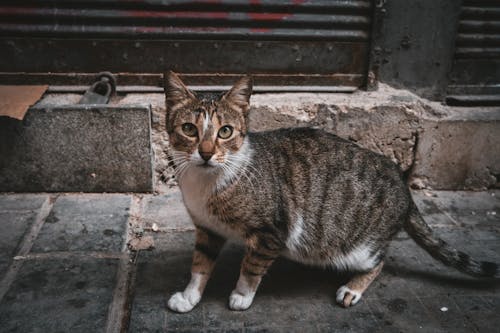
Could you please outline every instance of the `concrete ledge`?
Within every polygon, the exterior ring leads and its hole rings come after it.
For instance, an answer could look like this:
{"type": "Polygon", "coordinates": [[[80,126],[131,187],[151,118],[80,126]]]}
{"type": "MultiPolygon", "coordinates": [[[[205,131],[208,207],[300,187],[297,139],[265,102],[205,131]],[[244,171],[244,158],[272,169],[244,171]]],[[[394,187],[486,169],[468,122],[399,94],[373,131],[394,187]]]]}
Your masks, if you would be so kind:
{"type": "Polygon", "coordinates": [[[148,192],[153,190],[152,156],[150,134],[150,108],[145,106],[125,106],[121,107],[74,105],[64,106],[42,106],[31,108],[22,122],[3,117],[0,120],[0,191],[31,192],[45,191],[96,192],[148,192]]]}
{"type": "Polygon", "coordinates": [[[423,123],[419,142],[417,146],[415,162],[412,171],[412,175],[414,179],[414,184],[418,187],[422,186],[437,189],[454,189],[481,190],[491,188],[500,188],[500,108],[481,109],[477,108],[453,108],[454,112],[442,119],[436,120],[428,120],[423,123]]]}
{"type": "Polygon", "coordinates": [[[409,176],[413,187],[449,190],[481,190],[500,187],[500,108],[478,108],[450,107],[423,99],[407,91],[394,89],[380,83],[380,90],[371,92],[358,91],[352,94],[258,94],[252,97],[253,108],[250,115],[252,129],[257,130],[294,126],[314,126],[323,128],[367,148],[387,156],[400,165],[409,176]]]}
{"type": "MultiPolygon", "coordinates": [[[[312,126],[319,127],[387,156],[397,163],[410,176],[413,187],[452,190],[460,189],[473,190],[500,187],[500,108],[471,108],[449,107],[423,99],[405,90],[395,89],[380,83],[377,91],[359,91],[352,93],[286,93],[254,94],[251,99],[250,128],[257,131],[294,126],[312,126]]],[[[152,112],[152,149],[154,153],[154,172],[156,176],[155,191],[164,193],[176,183],[172,180],[173,170],[168,166],[166,155],[168,140],[165,130],[165,107],[163,94],[137,94],[116,97],[111,103],[119,106],[131,104],[150,105],[152,112]]],[[[79,95],[58,95],[52,94],[45,97],[40,104],[78,101],[79,95]]]]}
{"type": "Polygon", "coordinates": [[[414,157],[414,148],[421,119],[437,117],[434,111],[428,108],[416,97],[404,91],[387,89],[374,92],[358,92],[351,94],[278,94],[260,94],[252,97],[252,109],[250,114],[251,128],[255,130],[265,130],[291,126],[310,126],[319,127],[355,142],[362,146],[387,156],[397,163],[406,171],[412,166],[414,157]]]}

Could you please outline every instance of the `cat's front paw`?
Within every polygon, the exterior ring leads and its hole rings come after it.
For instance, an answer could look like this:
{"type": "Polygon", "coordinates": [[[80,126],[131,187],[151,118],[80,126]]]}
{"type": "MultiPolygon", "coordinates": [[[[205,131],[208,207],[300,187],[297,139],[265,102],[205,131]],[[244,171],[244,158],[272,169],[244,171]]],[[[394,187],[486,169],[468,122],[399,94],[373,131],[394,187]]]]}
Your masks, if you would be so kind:
{"type": "Polygon", "coordinates": [[[352,290],[348,287],[344,285],[337,290],[336,295],[336,299],[337,303],[347,308],[348,307],[352,306],[358,303],[362,296],[362,293],[354,290],[352,290]]]}
{"type": "Polygon", "coordinates": [[[233,291],[230,296],[229,301],[229,306],[231,310],[242,311],[242,310],[246,310],[251,306],[255,294],[253,293],[249,293],[245,295],[243,295],[235,291],[233,291]]]}
{"type": "Polygon", "coordinates": [[[194,307],[200,300],[200,297],[196,297],[196,295],[185,295],[185,293],[179,292],[177,292],[169,299],[168,304],[169,309],[176,312],[183,313],[191,311],[194,307]]]}

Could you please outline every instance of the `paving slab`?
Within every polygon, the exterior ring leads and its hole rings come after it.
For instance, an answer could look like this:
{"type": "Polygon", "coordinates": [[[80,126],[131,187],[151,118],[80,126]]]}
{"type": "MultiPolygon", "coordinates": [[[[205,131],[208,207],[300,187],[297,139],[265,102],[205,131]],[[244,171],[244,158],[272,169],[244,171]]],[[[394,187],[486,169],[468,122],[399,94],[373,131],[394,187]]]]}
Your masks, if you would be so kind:
{"type": "Polygon", "coordinates": [[[5,332],[104,332],[109,305],[112,299],[117,267],[117,260],[95,260],[72,260],[66,259],[64,260],[28,260],[23,262],[16,279],[0,304],[0,320],[2,324],[0,331],[5,332]]]}
{"type": "Polygon", "coordinates": [[[39,209],[48,196],[47,194],[22,194],[0,193],[0,211],[33,211],[39,209]]]}
{"type": "MultiPolygon", "coordinates": [[[[185,280],[189,278],[190,262],[192,253],[190,249],[194,248],[194,236],[192,232],[181,232],[174,234],[157,233],[153,234],[155,239],[155,247],[153,251],[141,251],[137,263],[136,283],[131,313],[129,332],[163,332],[166,326],[166,318],[167,314],[166,305],[168,294],[175,290],[175,292],[185,280]]],[[[187,321],[200,310],[197,308],[183,319],[187,321]]]]}
{"type": "Polygon", "coordinates": [[[0,226],[2,230],[8,230],[8,232],[2,232],[0,236],[0,279],[3,277],[12,261],[13,256],[17,253],[18,247],[24,236],[35,220],[36,214],[35,212],[30,213],[20,212],[19,213],[13,212],[0,212],[0,226]]]}
{"type": "MultiPolygon", "coordinates": [[[[445,332],[434,318],[432,318],[427,310],[417,299],[411,298],[405,295],[401,295],[400,297],[388,299],[378,299],[377,301],[373,311],[375,316],[383,325],[375,332],[445,332]]],[[[375,303],[373,300],[371,303],[375,303]]]]}
{"type": "Polygon", "coordinates": [[[445,192],[436,192],[435,202],[449,217],[453,219],[461,226],[474,227],[488,227],[488,226],[500,228],[500,191],[495,190],[484,192],[465,192],[461,191],[445,192]]]}
{"type": "Polygon", "coordinates": [[[480,332],[500,332],[500,296],[487,297],[473,295],[471,296],[452,296],[458,306],[472,325],[473,331],[480,332]]]}
{"type": "Polygon", "coordinates": [[[19,245],[27,231],[30,229],[43,202],[47,199],[47,195],[0,195],[0,228],[4,231],[0,233],[0,280],[3,276],[11,263],[12,258],[17,252],[19,245]]]}
{"type": "Polygon", "coordinates": [[[468,320],[467,316],[457,304],[453,298],[449,296],[444,296],[434,297],[429,297],[419,298],[419,300],[433,319],[438,322],[440,328],[447,332],[464,332],[462,333],[474,332],[474,324],[468,320]]]}
{"type": "Polygon", "coordinates": [[[144,197],[143,204],[143,212],[141,220],[143,222],[145,229],[151,229],[153,224],[156,224],[159,231],[182,230],[194,230],[194,226],[182,201],[182,194],[178,188],[175,190],[169,192],[171,193],[160,195],[149,195],[144,197]]]}
{"type": "Polygon", "coordinates": [[[57,199],[40,232],[32,248],[32,252],[73,251],[97,251],[120,252],[123,245],[130,204],[130,196],[119,194],[69,194],[61,196],[57,199]]]}
{"type": "MultiPolygon", "coordinates": [[[[422,249],[404,232],[399,233],[389,247],[386,264],[382,273],[365,294],[361,303],[347,310],[336,305],[334,299],[335,290],[349,277],[333,271],[311,268],[283,259],[278,259],[264,279],[251,308],[243,312],[230,311],[227,305],[227,299],[237,280],[243,251],[241,246],[233,244],[227,245],[221,255],[201,303],[189,314],[175,314],[166,308],[168,297],[175,292],[183,289],[188,282],[194,238],[193,232],[188,231],[178,232],[175,227],[169,228],[168,222],[161,227],[168,232],[148,233],[156,238],[154,251],[140,253],[137,275],[137,284],[131,319],[131,332],[177,331],[184,332],[204,331],[209,332],[328,332],[335,331],[356,332],[363,331],[386,332],[416,331],[427,332],[469,331],[490,332],[496,325],[491,313],[499,313],[500,282],[471,278],[437,262],[422,249]],[[464,309],[468,304],[461,304],[455,298],[475,295],[482,301],[478,317],[489,321],[480,325],[475,323],[464,309]]],[[[416,200],[424,217],[438,234],[454,245],[483,260],[497,261],[500,244],[494,215],[487,219],[463,218],[463,223],[457,223],[455,218],[466,216],[468,207],[477,207],[486,212],[496,208],[497,201],[491,193],[471,194],[471,204],[461,203],[469,197],[469,193],[435,192],[417,192],[416,200]],[[451,198],[455,198],[455,208],[450,208],[451,198]]],[[[160,202],[167,198],[157,198],[147,204],[159,210],[151,213],[158,216],[163,209],[168,212],[170,206],[160,202]]],[[[181,204],[180,198],[175,204],[181,204]]]]}
{"type": "MultiPolygon", "coordinates": [[[[243,251],[242,245],[230,243],[223,250],[201,303],[189,314],[175,314],[165,307],[170,295],[184,288],[189,280],[194,238],[193,227],[183,206],[180,193],[173,191],[165,195],[144,195],[137,213],[146,235],[154,237],[154,250],[139,252],[131,302],[129,332],[358,332],[362,331],[379,332],[419,331],[424,332],[494,332],[499,325],[500,301],[500,282],[468,277],[434,260],[404,232],[398,234],[389,247],[384,269],[357,305],[349,309],[339,308],[334,299],[336,289],[347,280],[349,276],[334,271],[307,267],[282,258],[278,259],[264,278],[251,309],[243,312],[230,311],[227,304],[229,295],[237,282],[243,251]],[[151,232],[152,223],[157,223],[158,232],[151,232]]],[[[122,250],[132,195],[116,194],[65,194],[58,197],[35,242],[31,254],[39,254],[15,263],[22,264],[0,305],[1,331],[45,332],[50,331],[104,331],[107,313],[114,292],[118,260],[93,259],[87,251],[99,251],[103,254],[115,255],[122,250]]],[[[498,208],[497,191],[481,193],[420,191],[414,195],[423,215],[438,235],[453,245],[482,260],[499,261],[500,246],[499,225],[496,214],[485,214],[498,208]],[[469,210],[482,211],[484,215],[472,215],[469,210]]],[[[10,260],[19,242],[47,195],[40,197],[0,195],[0,221],[10,232],[0,237],[10,254],[1,256],[10,260]]]]}
{"type": "Polygon", "coordinates": [[[441,226],[467,226],[471,227],[482,226],[495,226],[500,227],[500,190],[493,190],[481,192],[461,191],[434,191],[424,190],[422,191],[413,191],[412,195],[420,210],[430,225],[441,226]]]}
{"type": "Polygon", "coordinates": [[[300,328],[315,331],[318,323],[335,327],[355,327],[355,317],[361,315],[371,319],[373,326],[377,325],[376,319],[371,314],[368,304],[360,305],[347,316],[345,310],[333,304],[336,288],[346,279],[343,275],[330,271],[305,267],[284,259],[278,259],[262,283],[253,305],[249,310],[241,312],[230,311],[227,305],[228,298],[238,279],[239,267],[243,254],[243,248],[236,244],[228,244],[223,251],[201,302],[194,310],[186,314],[177,314],[166,309],[166,302],[171,294],[184,288],[189,280],[192,251],[194,246],[194,232],[189,232],[155,233],[155,250],[141,253],[139,259],[134,303],[132,307],[131,332],[154,331],[159,329],[155,325],[162,324],[161,330],[181,330],[234,331],[244,330],[249,332],[272,331],[296,331],[300,328]],[[262,318],[270,318],[268,322],[262,318]]]}
{"type": "MultiPolygon", "coordinates": [[[[496,295],[500,293],[500,281],[488,279],[477,279],[461,273],[454,269],[446,266],[434,259],[407,236],[403,237],[404,233],[390,244],[386,258],[386,264],[381,274],[375,281],[367,293],[366,297],[384,298],[395,297],[403,290],[408,290],[418,297],[428,297],[432,296],[439,297],[450,295],[496,295]]],[[[499,261],[498,256],[500,245],[499,241],[482,241],[466,238],[460,227],[450,228],[434,228],[438,234],[454,246],[468,253],[479,260],[499,261]]]]}

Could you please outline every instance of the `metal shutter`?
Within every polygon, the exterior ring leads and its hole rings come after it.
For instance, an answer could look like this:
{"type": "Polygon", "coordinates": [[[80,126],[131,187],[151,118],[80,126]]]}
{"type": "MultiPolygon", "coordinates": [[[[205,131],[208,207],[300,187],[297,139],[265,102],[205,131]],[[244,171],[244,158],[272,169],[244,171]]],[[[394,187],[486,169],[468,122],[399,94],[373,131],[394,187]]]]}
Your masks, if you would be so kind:
{"type": "Polygon", "coordinates": [[[105,70],[118,73],[131,83],[160,83],[159,74],[169,69],[185,74],[185,79],[192,85],[228,84],[243,72],[256,75],[256,84],[268,88],[286,86],[283,90],[301,90],[304,85],[315,87],[319,90],[336,90],[351,91],[365,84],[371,25],[372,5],[370,0],[325,0],[321,1],[297,0],[236,0],[232,1],[140,0],[59,0],[47,1],[10,0],[0,3],[0,47],[2,54],[0,61],[0,81],[21,80],[22,76],[41,80],[48,75],[62,83],[71,84],[61,73],[79,73],[76,77],[105,70]],[[26,72],[31,74],[14,75],[13,72],[26,72]]]}
{"type": "Polygon", "coordinates": [[[475,0],[465,0],[462,5],[462,9],[456,42],[454,61],[451,73],[447,100],[448,104],[467,105],[500,105],[500,1],[496,0],[485,1],[475,0]]]}

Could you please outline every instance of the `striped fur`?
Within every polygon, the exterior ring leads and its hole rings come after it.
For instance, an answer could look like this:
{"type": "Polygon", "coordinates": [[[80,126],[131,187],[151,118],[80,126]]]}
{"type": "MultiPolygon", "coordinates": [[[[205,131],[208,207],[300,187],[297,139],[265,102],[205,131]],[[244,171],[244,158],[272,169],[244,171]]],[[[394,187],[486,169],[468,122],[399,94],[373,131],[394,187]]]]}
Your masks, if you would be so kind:
{"type": "Polygon", "coordinates": [[[276,258],[282,255],[302,263],[351,271],[355,276],[337,291],[337,302],[347,307],[355,304],[381,270],[386,249],[393,236],[404,227],[418,243],[436,258],[468,274],[476,276],[498,276],[498,268],[495,264],[474,261],[466,255],[451,248],[441,240],[434,238],[431,231],[418,214],[400,169],[389,159],[321,130],[306,128],[285,129],[256,133],[248,132],[248,115],[251,90],[251,78],[243,77],[229,92],[214,98],[202,98],[189,91],[175,74],[169,73],[165,78],[167,105],[167,129],[171,146],[171,153],[185,205],[197,229],[197,237],[193,260],[191,281],[185,291],[173,295],[168,307],[179,312],[189,311],[199,300],[219,252],[226,238],[238,239],[246,246],[246,253],[242,261],[239,279],[230,297],[229,305],[232,310],[244,310],[250,306],[263,276],[276,258]],[[230,137],[222,138],[217,134],[225,126],[230,126],[232,130],[230,137]],[[182,131],[184,123],[196,128],[196,135],[189,135],[182,131]]]}

